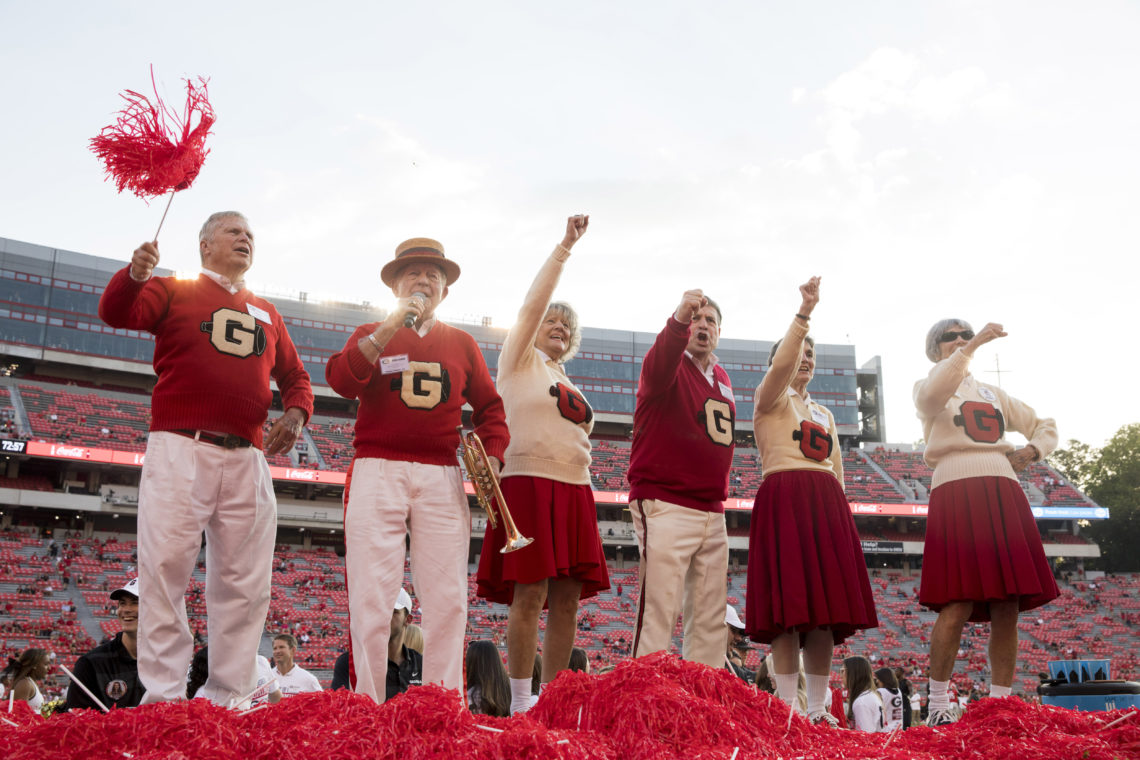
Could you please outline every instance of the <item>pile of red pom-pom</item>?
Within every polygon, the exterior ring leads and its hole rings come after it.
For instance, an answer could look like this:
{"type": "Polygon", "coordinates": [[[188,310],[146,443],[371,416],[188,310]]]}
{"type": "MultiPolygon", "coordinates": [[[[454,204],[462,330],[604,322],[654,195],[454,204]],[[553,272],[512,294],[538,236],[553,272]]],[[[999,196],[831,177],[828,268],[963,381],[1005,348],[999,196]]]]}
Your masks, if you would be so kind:
{"type": "Polygon", "coordinates": [[[1105,760],[1140,757],[1140,710],[1088,713],[1031,705],[1014,698],[988,699],[971,706],[960,723],[935,729],[918,727],[892,734],[869,734],[810,725],[768,694],[757,692],[728,673],[661,654],[621,663],[613,672],[596,677],[567,671],[549,686],[530,713],[505,720],[471,715],[457,693],[433,686],[418,687],[378,707],[367,698],[343,691],[301,695],[243,715],[198,700],[101,713],[87,710],[40,720],[23,707],[0,723],[0,757],[10,760],[81,758],[85,760],[187,760],[201,758],[266,760],[376,758],[399,760],[482,758],[498,760],[544,758],[564,760],[744,760],[750,758],[898,759],[1017,758],[1105,760]]]}

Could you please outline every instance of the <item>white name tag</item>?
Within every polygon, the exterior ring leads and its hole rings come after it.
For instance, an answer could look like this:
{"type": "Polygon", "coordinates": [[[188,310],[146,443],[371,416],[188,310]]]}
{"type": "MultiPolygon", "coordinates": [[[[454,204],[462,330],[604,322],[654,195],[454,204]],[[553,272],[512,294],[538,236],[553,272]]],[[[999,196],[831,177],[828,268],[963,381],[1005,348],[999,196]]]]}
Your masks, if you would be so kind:
{"type": "Polygon", "coordinates": [[[813,405],[811,408],[811,413],[813,421],[825,427],[829,427],[829,420],[826,411],[817,406],[813,405]]]}
{"type": "Polygon", "coordinates": [[[252,304],[246,303],[247,312],[258,320],[270,325],[273,323],[268,312],[252,304]]]}
{"type": "Polygon", "coordinates": [[[734,400],[734,396],[733,391],[731,387],[723,383],[718,383],[720,392],[726,399],[730,400],[734,400]]]}
{"type": "Polygon", "coordinates": [[[409,358],[407,354],[399,354],[401,355],[386,356],[380,357],[380,367],[383,374],[392,374],[402,372],[409,368],[409,358]]]}
{"type": "Polygon", "coordinates": [[[992,403],[996,401],[996,395],[989,388],[985,387],[979,387],[978,390],[980,396],[985,400],[992,403]]]}

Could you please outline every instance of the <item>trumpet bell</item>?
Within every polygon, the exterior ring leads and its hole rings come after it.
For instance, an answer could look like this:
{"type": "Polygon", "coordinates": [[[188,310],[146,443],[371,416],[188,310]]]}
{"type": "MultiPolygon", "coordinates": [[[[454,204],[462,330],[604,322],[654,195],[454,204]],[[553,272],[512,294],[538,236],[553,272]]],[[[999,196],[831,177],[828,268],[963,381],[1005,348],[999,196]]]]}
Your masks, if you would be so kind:
{"type": "Polygon", "coordinates": [[[508,538],[504,546],[500,549],[500,553],[504,554],[521,549],[533,543],[533,538],[524,537],[520,534],[516,534],[515,538],[508,538]]]}

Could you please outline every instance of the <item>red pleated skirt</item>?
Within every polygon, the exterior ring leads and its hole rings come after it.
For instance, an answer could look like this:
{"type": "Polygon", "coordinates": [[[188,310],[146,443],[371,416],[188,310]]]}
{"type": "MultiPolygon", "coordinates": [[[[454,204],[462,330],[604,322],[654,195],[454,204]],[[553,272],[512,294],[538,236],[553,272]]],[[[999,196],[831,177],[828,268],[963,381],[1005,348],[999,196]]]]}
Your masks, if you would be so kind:
{"type": "Polygon", "coordinates": [[[508,605],[513,601],[514,583],[534,583],[547,579],[573,578],[583,583],[580,599],[589,598],[610,587],[607,569],[597,522],[597,514],[592,491],[588,485],[576,485],[532,476],[511,476],[501,480],[501,488],[519,532],[535,541],[522,549],[504,554],[499,551],[506,542],[502,521],[494,530],[487,524],[477,575],[477,595],[482,598],[508,605]]]}
{"type": "Polygon", "coordinates": [[[1018,481],[1003,477],[975,477],[956,480],[937,486],[931,493],[927,523],[919,600],[922,605],[937,611],[950,602],[965,601],[975,602],[970,620],[976,622],[990,621],[989,603],[1017,600],[1022,611],[1040,607],[1060,595],[1027,499],[1018,481]]]}
{"type": "Polygon", "coordinates": [[[878,622],[861,544],[846,497],[835,477],[827,472],[793,470],[766,475],[759,489],[752,513],[746,588],[746,632],[754,640],[770,644],[780,634],[830,628],[837,645],[859,630],[878,626],[878,622]]]}

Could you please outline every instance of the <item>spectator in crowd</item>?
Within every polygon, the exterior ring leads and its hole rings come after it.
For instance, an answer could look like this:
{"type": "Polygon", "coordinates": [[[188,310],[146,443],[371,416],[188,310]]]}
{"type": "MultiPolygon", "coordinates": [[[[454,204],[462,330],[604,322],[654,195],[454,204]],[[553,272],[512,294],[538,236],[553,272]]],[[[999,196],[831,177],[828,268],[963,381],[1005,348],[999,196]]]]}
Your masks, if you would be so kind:
{"type": "Polygon", "coordinates": [[[856,730],[868,732],[881,732],[884,726],[883,705],[879,694],[876,690],[870,662],[866,657],[854,656],[845,659],[843,663],[844,684],[848,694],[848,705],[847,716],[850,723],[856,730]]]}
{"type": "Polygon", "coordinates": [[[631,458],[627,476],[631,485],[629,507],[640,551],[638,613],[633,639],[634,657],[668,649],[679,613],[684,619],[683,658],[718,668],[723,667],[725,584],[728,562],[728,542],[724,510],[734,446],[735,399],[728,374],[713,353],[719,341],[722,319],[721,309],[699,289],[687,291],[643,360],[636,400],[631,458]]]}
{"type": "Polygon", "coordinates": [[[275,636],[273,642],[273,651],[274,667],[272,673],[273,677],[277,679],[279,687],[283,695],[287,697],[301,693],[322,691],[322,688],[317,678],[311,673],[295,663],[297,648],[297,641],[292,634],[282,633],[275,636]]]}
{"type": "Polygon", "coordinates": [[[903,728],[909,728],[913,725],[914,715],[914,702],[913,698],[915,694],[908,679],[906,678],[904,669],[901,666],[894,668],[894,674],[898,683],[900,693],[903,698],[903,728]]]}
{"type": "Polygon", "coordinates": [[[1019,611],[1038,608],[1060,595],[1034,518],[1017,474],[1053,451],[1059,441],[1054,419],[1038,417],[1033,409],[996,386],[978,382],[968,370],[977,348],[1007,335],[1001,324],[989,323],[977,335],[963,319],[946,319],[935,324],[927,333],[926,355],[935,365],[927,377],[915,384],[913,397],[926,438],[925,461],[934,470],[924,545],[920,603],[938,613],[930,638],[929,713],[927,725],[942,725],[956,721],[961,713],[950,705],[948,690],[965,623],[990,621],[989,661],[992,666],[990,696],[1009,696],[1017,664],[1019,611]],[[1007,430],[1017,431],[1029,439],[1026,447],[1016,448],[1004,435],[1007,430]]]}
{"type": "MultiPolygon", "coordinates": [[[[74,675],[106,707],[136,707],[141,701],[146,690],[139,678],[137,662],[138,644],[139,579],[133,578],[123,586],[112,591],[109,596],[116,604],[116,614],[122,630],[112,638],[78,658],[73,670],[74,675]]],[[[64,709],[99,709],[94,701],[76,683],[69,683],[64,709]]]]}
{"type": "Polygon", "coordinates": [[[155,337],[153,365],[159,378],[152,394],[150,431],[139,490],[138,536],[140,581],[148,593],[140,608],[139,673],[146,690],[144,703],[183,699],[186,672],[194,651],[184,600],[205,531],[208,623],[212,662],[204,692],[213,702],[224,705],[250,692],[256,679],[255,658],[269,605],[273,546],[276,529],[276,502],[266,457],[290,450],[312,411],[313,399],[309,377],[275,306],[245,289],[243,277],[255,258],[254,236],[244,215],[228,210],[210,215],[198,233],[202,273],[196,280],[151,276],[160,259],[157,244],[148,241],[135,250],[130,265],[113,275],[98,304],[100,317],[111,327],[150,331],[155,337]],[[262,427],[274,398],[270,380],[276,381],[285,410],[266,435],[262,427]]]}
{"type": "Polygon", "coordinates": [[[190,667],[188,671],[186,693],[187,699],[198,698],[200,689],[206,682],[208,678],[208,646],[203,646],[197,650],[192,658],[190,667]]]}
{"type": "Polygon", "coordinates": [[[424,656],[423,680],[460,690],[463,680],[463,642],[467,621],[467,560],[471,526],[469,509],[456,456],[464,404],[471,404],[473,425],[498,469],[509,440],[502,403],[475,339],[436,318],[435,311],[461,273],[457,263],[445,257],[442,244],[428,238],[416,238],[403,242],[379,274],[398,300],[384,321],[361,325],[326,365],[326,378],[336,393],[359,402],[354,441],[356,452],[345,500],[344,518],[354,689],[382,703],[388,667],[390,614],[400,590],[409,532],[411,565],[422,608],[422,624],[432,645],[424,656]]]}
{"type": "Polygon", "coordinates": [[[10,700],[26,701],[33,710],[39,712],[45,700],[39,686],[48,673],[51,665],[51,656],[45,648],[27,648],[18,659],[9,658],[9,664],[0,674],[0,682],[5,683],[10,691],[9,696],[10,700]]]}
{"type": "Polygon", "coordinates": [[[472,713],[504,717],[509,716],[511,699],[507,673],[497,647],[489,640],[477,640],[469,643],[466,656],[466,673],[468,706],[472,713]]]}
{"type": "Polygon", "coordinates": [[[583,648],[577,647],[572,647],[568,668],[569,670],[589,674],[591,670],[588,654],[583,648]]]}
{"type": "MultiPolygon", "coordinates": [[[[387,655],[387,669],[385,683],[385,701],[408,690],[409,687],[421,685],[423,677],[423,652],[408,645],[405,638],[407,623],[412,611],[412,601],[410,595],[401,587],[390,619],[387,655]]],[[[357,674],[350,672],[351,651],[346,651],[341,654],[334,663],[334,674],[331,689],[353,689],[352,680],[357,674]]],[[[421,634],[420,647],[423,643],[421,634]]]]}
{"type": "Polygon", "coordinates": [[[814,401],[806,391],[816,368],[814,342],[808,335],[809,319],[819,300],[820,279],[814,276],[799,288],[801,304],[784,337],[771,348],[768,370],[754,394],[754,429],[764,473],[752,511],[749,546],[746,615],[746,630],[752,640],[771,644],[775,671],[771,673],[779,697],[790,705],[795,697],[801,649],[806,681],[809,721],[837,724],[825,707],[830,691],[828,685],[834,647],[859,630],[878,625],[866,564],[858,534],[843,488],[843,464],[835,420],[830,410],[814,401]]]}
{"type": "Polygon", "coordinates": [[[424,638],[422,630],[418,625],[412,624],[407,624],[404,628],[403,640],[405,645],[410,649],[415,651],[422,655],[424,651],[424,638]]]}
{"type": "Polygon", "coordinates": [[[755,684],[758,690],[770,694],[775,694],[775,685],[771,678],[771,653],[761,661],[756,673],[755,684]]]}
{"type": "Polygon", "coordinates": [[[563,365],[576,353],[582,334],[576,312],[567,303],[550,301],[572,247],[587,232],[588,216],[579,215],[568,218],[563,240],[545,260],[525,298],[516,322],[507,335],[498,360],[497,380],[512,438],[506,451],[501,485],[505,503],[514,506],[513,515],[519,532],[533,541],[516,551],[501,552],[508,540],[504,524],[486,527],[478,571],[478,596],[509,606],[507,640],[512,714],[525,710],[533,704],[529,679],[538,648],[540,618],[545,605],[548,612],[542,647],[542,670],[546,683],[567,667],[575,636],[579,600],[610,588],[589,471],[594,414],[588,402],[567,376],[563,365]]]}
{"type": "MultiPolygon", "coordinates": [[[[256,691],[261,691],[261,687],[273,682],[273,690],[256,696],[249,704],[235,706],[241,709],[266,702],[277,703],[284,697],[278,686],[268,659],[259,654],[256,658],[257,662],[257,674],[256,691]]],[[[187,679],[187,699],[201,698],[201,688],[208,678],[208,646],[203,646],[195,654],[192,660],[187,679]]]]}
{"type": "Polygon", "coordinates": [[[746,683],[754,682],[756,674],[746,668],[743,655],[741,649],[747,650],[747,640],[744,634],[744,625],[734,607],[726,603],[725,623],[726,633],[726,644],[725,667],[732,672],[746,683]]]}
{"type": "Polygon", "coordinates": [[[878,669],[874,673],[874,680],[883,708],[883,731],[888,732],[904,728],[904,719],[905,711],[908,700],[904,698],[893,670],[888,667],[878,669]]]}

